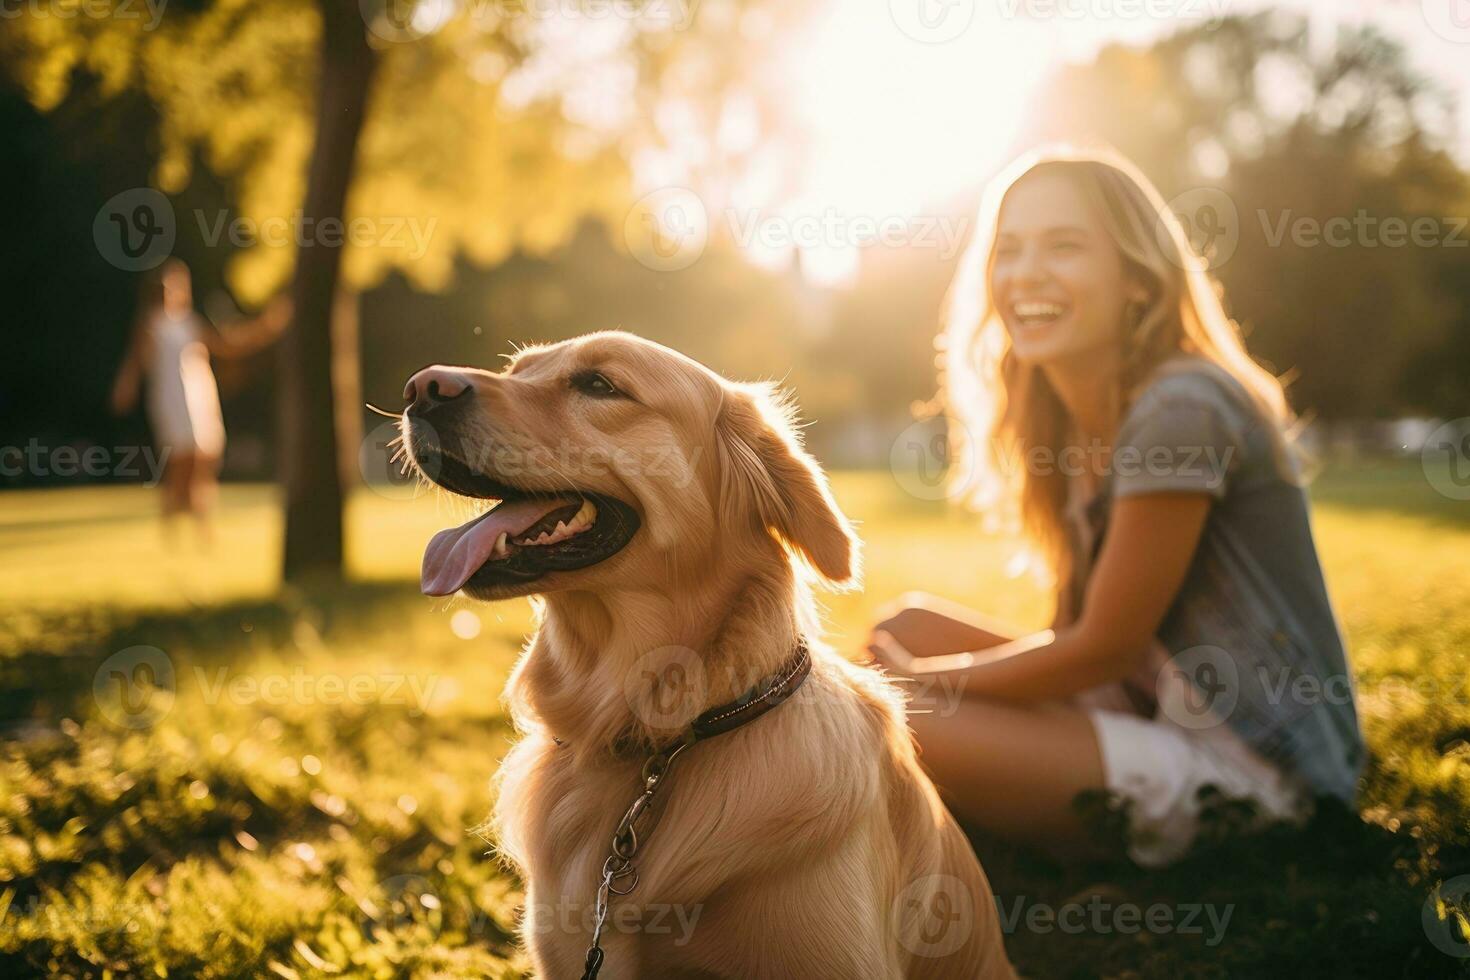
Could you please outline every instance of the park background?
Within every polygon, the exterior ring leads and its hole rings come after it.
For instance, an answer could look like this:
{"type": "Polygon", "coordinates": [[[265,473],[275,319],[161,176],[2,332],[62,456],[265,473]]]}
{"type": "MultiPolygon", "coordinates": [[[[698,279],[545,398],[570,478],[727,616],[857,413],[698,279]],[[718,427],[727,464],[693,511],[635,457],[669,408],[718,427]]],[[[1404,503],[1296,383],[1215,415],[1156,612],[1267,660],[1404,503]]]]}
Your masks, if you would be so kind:
{"type": "Polygon", "coordinates": [[[42,0],[7,8],[0,52],[5,317],[12,355],[0,361],[0,909],[0,968],[20,976],[517,976],[526,967],[511,938],[519,890],[471,831],[489,811],[490,776],[510,734],[497,695],[530,621],[529,605],[426,601],[414,586],[421,547],[455,509],[396,472],[379,408],[399,409],[404,378],[428,362],[492,364],[515,345],[619,326],[679,348],[732,377],[777,379],[798,394],[809,440],[866,541],[866,589],[829,599],[832,642],[854,654],[879,604],[922,587],[1029,626],[1045,621],[1043,595],[1012,568],[1013,544],[945,499],[934,397],[937,315],[983,181],[1016,152],[1047,139],[1106,140],[1152,176],[1208,258],[1254,354],[1283,375],[1321,469],[1311,491],[1328,584],[1348,634],[1371,756],[1357,812],[1324,812],[1309,833],[1211,845],[1169,873],[1144,875],[1122,863],[1077,869],[977,840],[1001,902],[1055,910],[1101,897],[1113,906],[1233,909],[1221,938],[1173,929],[1008,929],[1011,956],[1034,976],[1449,976],[1464,968],[1470,868],[1470,714],[1466,694],[1470,375],[1470,25],[1451,3],[1100,3],[674,3],[210,0],[85,5],[42,0]],[[214,545],[165,547],[140,451],[152,445],[142,413],[115,419],[106,407],[145,271],[171,253],[190,264],[201,310],[220,321],[287,291],[297,306],[291,333],[269,351],[218,365],[229,443],[214,545]],[[320,230],[334,216],[364,233],[342,249],[320,230]]]}

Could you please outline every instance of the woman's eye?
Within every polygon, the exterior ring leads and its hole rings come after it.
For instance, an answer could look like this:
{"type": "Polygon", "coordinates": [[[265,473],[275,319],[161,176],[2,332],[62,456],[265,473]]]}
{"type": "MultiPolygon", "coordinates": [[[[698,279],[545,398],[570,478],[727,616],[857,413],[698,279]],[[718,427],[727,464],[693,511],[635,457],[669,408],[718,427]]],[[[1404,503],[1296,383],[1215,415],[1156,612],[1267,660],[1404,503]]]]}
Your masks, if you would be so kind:
{"type": "Polygon", "coordinates": [[[589,396],[606,398],[616,396],[620,394],[619,390],[601,373],[593,371],[586,371],[574,375],[571,380],[571,386],[576,390],[589,396]]]}

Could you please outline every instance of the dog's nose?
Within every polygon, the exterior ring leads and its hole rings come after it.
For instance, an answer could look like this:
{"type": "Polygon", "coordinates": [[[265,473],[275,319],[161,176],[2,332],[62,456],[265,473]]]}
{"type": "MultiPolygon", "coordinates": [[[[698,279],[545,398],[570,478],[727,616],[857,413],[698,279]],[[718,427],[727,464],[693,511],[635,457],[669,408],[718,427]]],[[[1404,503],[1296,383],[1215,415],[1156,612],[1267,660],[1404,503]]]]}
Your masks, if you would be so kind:
{"type": "Polygon", "coordinates": [[[434,365],[415,373],[405,385],[404,398],[407,405],[407,411],[413,414],[422,414],[437,406],[459,398],[472,390],[471,381],[464,373],[441,365],[434,365]]]}

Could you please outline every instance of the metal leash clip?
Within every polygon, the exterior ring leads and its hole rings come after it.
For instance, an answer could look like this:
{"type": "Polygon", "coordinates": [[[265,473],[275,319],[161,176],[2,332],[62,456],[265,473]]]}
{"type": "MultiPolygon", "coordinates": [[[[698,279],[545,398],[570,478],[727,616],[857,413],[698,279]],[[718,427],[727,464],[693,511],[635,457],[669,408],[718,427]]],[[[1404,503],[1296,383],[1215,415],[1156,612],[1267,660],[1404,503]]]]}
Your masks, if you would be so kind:
{"type": "Polygon", "coordinates": [[[640,824],[648,819],[654,799],[665,782],[675,760],[696,739],[691,733],[678,743],[654,753],[644,762],[641,772],[643,790],[628,808],[613,835],[610,852],[604,862],[596,895],[592,941],[587,953],[581,980],[596,980],[604,959],[600,939],[609,910],[610,897],[629,895],[639,884],[638,873],[632,862],[643,842],[650,836],[654,826],[643,827],[640,839],[640,824]],[[625,878],[632,878],[624,884],[615,884],[625,878]]]}
{"type": "Polygon", "coordinates": [[[596,895],[594,929],[581,980],[595,980],[605,958],[600,942],[612,895],[625,896],[638,887],[639,875],[632,862],[640,847],[650,835],[655,826],[639,827],[651,811],[653,800],[665,782],[675,760],[689,745],[739,728],[784,702],[801,686],[810,673],[812,663],[810,650],[804,638],[798,636],[793,657],[778,671],[747,691],[737,700],[711,708],[693,720],[680,740],[655,752],[644,762],[641,772],[644,789],[628,808],[614,833],[610,853],[604,863],[596,895]],[[632,879],[620,885],[614,884],[625,878],[632,879]]]}

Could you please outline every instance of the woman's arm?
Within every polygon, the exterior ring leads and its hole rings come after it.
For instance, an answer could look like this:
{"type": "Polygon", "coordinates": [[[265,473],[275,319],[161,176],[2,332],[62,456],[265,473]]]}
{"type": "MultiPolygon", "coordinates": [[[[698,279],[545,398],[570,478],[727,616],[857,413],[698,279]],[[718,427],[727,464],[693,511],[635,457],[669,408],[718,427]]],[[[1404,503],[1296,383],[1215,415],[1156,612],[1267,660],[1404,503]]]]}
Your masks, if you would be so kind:
{"type": "Polygon", "coordinates": [[[115,415],[125,415],[132,411],[137,402],[141,379],[144,341],[144,321],[141,315],[135,319],[130,330],[126,348],[113,385],[110,398],[110,408],[115,415]]]}
{"type": "Polygon", "coordinates": [[[229,324],[221,324],[215,329],[203,329],[202,334],[203,341],[213,356],[223,358],[236,358],[245,356],[263,348],[277,339],[289,323],[293,307],[292,301],[283,294],[273,299],[259,315],[253,318],[241,318],[229,324]]]}
{"type": "Polygon", "coordinates": [[[1122,498],[1113,505],[1108,532],[1076,622],[1057,631],[1045,630],[978,653],[968,652],[927,658],[915,657],[890,637],[875,637],[878,660],[896,671],[914,676],[943,675],[958,679],[963,694],[1012,701],[1038,701],[1059,699],[1130,675],[1142,664],[1162,620],[1182,584],[1200,538],[1212,499],[1207,493],[1152,493],[1122,498]]]}
{"type": "Polygon", "coordinates": [[[985,649],[1013,640],[1021,631],[990,619],[971,609],[927,593],[915,592],[904,595],[884,614],[884,618],[873,627],[873,634],[884,633],[891,637],[902,647],[915,656],[924,657],[985,649]]]}

